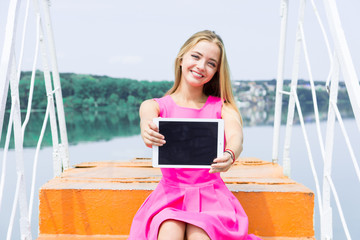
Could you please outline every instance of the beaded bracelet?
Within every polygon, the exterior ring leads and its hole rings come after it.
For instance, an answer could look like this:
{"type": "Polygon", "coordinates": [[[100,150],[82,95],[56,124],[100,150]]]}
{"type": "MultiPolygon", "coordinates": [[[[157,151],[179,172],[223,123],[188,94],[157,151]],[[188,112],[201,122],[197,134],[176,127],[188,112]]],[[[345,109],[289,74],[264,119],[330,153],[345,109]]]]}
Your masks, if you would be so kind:
{"type": "Polygon", "coordinates": [[[225,151],[223,151],[229,153],[233,161],[231,162],[234,163],[235,161],[235,156],[234,152],[230,149],[225,149],[225,151]]]}

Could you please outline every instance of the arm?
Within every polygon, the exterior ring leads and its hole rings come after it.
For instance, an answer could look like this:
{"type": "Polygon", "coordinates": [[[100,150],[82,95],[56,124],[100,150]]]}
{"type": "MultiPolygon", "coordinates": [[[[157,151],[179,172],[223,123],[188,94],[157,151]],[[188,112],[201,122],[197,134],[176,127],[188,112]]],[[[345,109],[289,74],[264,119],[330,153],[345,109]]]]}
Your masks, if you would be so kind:
{"type": "Polygon", "coordinates": [[[139,110],[140,120],[141,135],[146,146],[151,148],[153,146],[151,145],[161,146],[165,143],[164,136],[158,133],[159,131],[158,127],[153,123],[153,119],[160,116],[159,115],[160,111],[159,106],[157,102],[151,99],[147,100],[142,103],[139,110]]]}
{"type": "MultiPolygon", "coordinates": [[[[225,149],[231,149],[235,155],[236,160],[239,156],[243,149],[243,136],[242,125],[239,114],[231,107],[224,103],[222,110],[222,117],[224,121],[225,134],[226,138],[226,145],[225,149]]],[[[232,165],[233,161],[230,154],[226,152],[224,152],[223,156],[214,160],[215,165],[213,163],[211,168],[210,173],[219,172],[226,172],[232,165]]]]}

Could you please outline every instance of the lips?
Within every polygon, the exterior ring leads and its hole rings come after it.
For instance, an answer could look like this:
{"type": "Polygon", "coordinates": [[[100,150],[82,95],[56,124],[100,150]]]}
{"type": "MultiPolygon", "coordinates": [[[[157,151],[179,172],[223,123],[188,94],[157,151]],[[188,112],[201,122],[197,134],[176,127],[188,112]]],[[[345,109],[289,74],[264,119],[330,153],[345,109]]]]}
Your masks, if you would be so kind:
{"type": "Polygon", "coordinates": [[[192,74],[197,77],[201,78],[205,76],[195,71],[191,70],[192,74]]]}

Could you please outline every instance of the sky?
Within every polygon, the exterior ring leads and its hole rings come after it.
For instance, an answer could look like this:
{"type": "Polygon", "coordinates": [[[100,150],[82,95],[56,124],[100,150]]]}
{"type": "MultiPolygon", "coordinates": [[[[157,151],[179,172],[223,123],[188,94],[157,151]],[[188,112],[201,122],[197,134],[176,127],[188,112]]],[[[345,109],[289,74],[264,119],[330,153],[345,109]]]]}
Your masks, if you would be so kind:
{"type": "MultiPolygon", "coordinates": [[[[219,34],[224,41],[232,78],[234,80],[267,80],[276,78],[280,32],[280,0],[152,0],[133,0],[129,1],[119,0],[52,0],[50,9],[55,40],[59,71],[130,78],[140,80],[174,80],[174,59],[183,43],[195,32],[206,29],[212,30],[219,34]]],[[[305,36],[314,80],[326,80],[329,69],[329,60],[322,35],[310,1],[307,1],[304,26],[305,36]]],[[[360,68],[360,35],[358,26],[360,22],[360,0],[342,0],[337,2],[344,30],[358,76],[360,68]]],[[[290,1],[284,79],[291,79],[295,38],[297,24],[299,1],[290,1]]],[[[35,46],[35,20],[32,7],[30,7],[24,57],[22,70],[31,70],[35,46]]],[[[6,19],[9,0],[0,0],[0,54],[3,46],[6,19]]],[[[22,1],[20,10],[21,16],[18,22],[17,41],[17,54],[19,54],[22,25],[26,1],[22,1]]],[[[327,30],[327,20],[324,10],[323,1],[315,1],[318,9],[327,30]]],[[[302,54],[299,78],[309,79],[302,54]]],[[[39,60],[38,69],[42,68],[39,60]]]]}

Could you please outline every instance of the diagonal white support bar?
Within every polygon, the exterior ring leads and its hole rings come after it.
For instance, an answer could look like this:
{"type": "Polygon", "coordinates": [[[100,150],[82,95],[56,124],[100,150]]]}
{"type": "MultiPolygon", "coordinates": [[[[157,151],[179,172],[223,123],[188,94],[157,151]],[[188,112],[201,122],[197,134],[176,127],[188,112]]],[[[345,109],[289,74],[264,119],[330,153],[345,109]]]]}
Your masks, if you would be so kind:
{"type": "Polygon", "coordinates": [[[21,179],[21,175],[19,174],[18,173],[17,178],[15,192],[15,194],[12,209],[10,218],[9,223],[7,234],[7,240],[11,240],[12,236],[12,231],[14,223],[16,211],[17,209],[17,204],[19,197],[19,192],[21,179]]]}
{"type": "MultiPolygon", "coordinates": [[[[295,100],[293,94],[289,98],[288,111],[287,122],[285,136],[283,155],[283,163],[284,175],[290,177],[291,170],[290,153],[291,138],[295,107],[295,100]]],[[[301,0],[299,10],[298,22],[298,26],[296,35],[296,39],[294,57],[292,74],[291,87],[291,92],[296,92],[298,80],[300,60],[300,57],[302,45],[302,41],[301,37],[300,26],[303,22],[305,10],[305,6],[306,4],[305,0],[301,0]]]]}
{"type": "Polygon", "coordinates": [[[275,106],[273,138],[272,160],[273,164],[278,162],[279,142],[280,127],[281,123],[282,105],[282,95],[281,91],[283,90],[283,79],[284,71],[285,55],[286,39],[286,35],[288,16],[288,0],[281,0],[281,7],[280,11],[281,19],[281,27],[278,62],[277,77],[276,93],[275,106]]]}
{"type": "MultiPolygon", "coordinates": [[[[37,60],[39,49],[39,36],[40,20],[40,16],[37,16],[36,21],[36,42],[35,53],[33,62],[32,73],[31,77],[29,95],[27,109],[25,119],[23,122],[22,127],[22,132],[24,138],[24,136],[25,130],[29,121],[31,112],[32,102],[34,87],[36,70],[37,60]]],[[[18,77],[20,80],[20,70],[18,70],[18,77]]]]}
{"type": "Polygon", "coordinates": [[[63,169],[69,168],[69,161],[68,142],[66,126],[62,95],[60,79],[58,68],[57,61],[55,46],[55,42],[52,28],[51,23],[50,12],[47,0],[41,0],[44,11],[44,22],[48,39],[48,44],[50,53],[50,57],[52,64],[52,73],[53,79],[54,89],[56,89],[55,96],[59,126],[60,135],[61,143],[60,154],[62,161],[63,169]]]}
{"type": "Polygon", "coordinates": [[[313,78],[312,73],[311,66],[308,54],[307,46],[303,29],[303,24],[299,24],[299,27],[301,35],[304,52],[305,60],[309,76],[310,83],[313,102],[314,112],[316,124],[316,128],[318,136],[322,158],[324,160],[325,156],[324,144],[321,132],[320,124],[318,107],[316,94],[314,81],[313,78]]]}
{"type": "Polygon", "coordinates": [[[337,56],[338,56],[341,68],[344,78],[350,100],[353,110],[358,128],[360,132],[360,87],[359,82],[353,63],[346,39],[342,27],[340,19],[335,0],[324,0],[323,2],[325,7],[326,13],[331,34],[334,41],[335,49],[337,56]]]}
{"type": "Polygon", "coordinates": [[[337,106],[334,102],[330,102],[331,106],[333,107],[338,121],[345,139],[346,144],[347,146],[352,160],[356,174],[360,184],[360,169],[358,163],[356,159],[355,154],[351,145],[351,143],[344,125],[341,115],[337,106]]]}
{"type": "MultiPolygon", "coordinates": [[[[1,210],[2,202],[4,189],[5,183],[6,174],[7,156],[8,151],[9,147],[10,139],[12,131],[13,121],[13,110],[11,110],[9,118],[5,143],[3,150],[3,158],[1,175],[0,186],[0,212],[1,210]]],[[[10,108],[13,109],[13,106],[10,108]]]]}
{"type": "MultiPolygon", "coordinates": [[[[313,9],[315,14],[321,29],[321,31],[323,35],[325,43],[329,57],[330,61],[330,66],[332,66],[333,57],[329,42],[324,26],[319,14],[317,7],[315,4],[314,0],[311,0],[311,5],[312,3],[313,9]]],[[[330,68],[326,82],[326,87],[328,91],[329,89],[331,76],[332,74],[332,67],[330,67],[330,68]]]]}
{"type": "Polygon", "coordinates": [[[334,55],[331,68],[332,72],[331,86],[329,100],[329,105],[327,123],[325,147],[325,153],[323,173],[323,185],[322,189],[323,197],[323,201],[322,203],[324,212],[323,213],[322,221],[320,222],[321,226],[321,236],[324,238],[328,237],[332,238],[333,235],[332,230],[332,218],[331,195],[331,188],[329,182],[325,178],[325,176],[331,176],[333,152],[335,121],[336,120],[334,108],[331,107],[331,101],[336,102],[338,96],[339,70],[339,62],[335,53],[334,55]]]}
{"type": "Polygon", "coordinates": [[[329,176],[325,176],[325,179],[328,181],[332,191],[335,201],[336,204],[338,209],[341,221],[347,240],[351,240],[350,232],[349,232],[345,219],[340,202],[336,189],[334,185],[331,177],[329,176]]]}
{"type": "Polygon", "coordinates": [[[19,202],[20,220],[20,226],[21,240],[27,240],[32,239],[31,232],[30,223],[28,217],[28,207],[26,189],[24,173],[25,173],[23,153],[23,140],[21,126],[21,115],[20,111],[19,90],[19,82],[17,78],[16,69],[16,64],[15,57],[13,54],[10,75],[11,98],[14,107],[13,118],[14,137],[15,143],[15,148],[16,168],[17,174],[20,175],[19,197],[18,204],[19,202]]]}
{"type": "Polygon", "coordinates": [[[317,173],[315,167],[314,161],[313,160],[312,153],[310,145],[305,127],[304,119],[303,117],[300,103],[298,99],[297,93],[294,91],[293,90],[292,94],[294,98],[299,116],[301,126],[307,151],[308,155],[309,161],[314,179],[315,183],[316,190],[319,207],[320,216],[323,214],[321,202],[322,204],[322,199],[321,195],[320,186],[318,179],[317,173]]]}
{"type": "Polygon", "coordinates": [[[24,49],[26,36],[27,23],[28,19],[29,9],[30,4],[30,0],[26,0],[26,7],[24,21],[22,35],[21,46],[19,59],[17,71],[17,78],[20,79],[21,71],[22,62],[24,53],[24,49]]]}
{"type": "Polygon", "coordinates": [[[44,119],[41,131],[37,144],[34,160],[33,167],[32,180],[30,196],[29,207],[29,219],[30,223],[31,221],[33,206],[35,191],[35,184],[37,169],[38,162],[40,149],[43,138],[45,133],[46,127],[48,121],[49,113],[50,103],[48,100],[48,102],[44,119]]]}
{"type": "Polygon", "coordinates": [[[5,36],[3,50],[1,58],[0,67],[0,127],[0,141],[2,134],[2,129],[8,92],[9,86],[9,80],[10,68],[12,60],[12,54],[15,42],[17,19],[18,13],[19,11],[20,1],[16,0],[11,0],[9,4],[7,22],[5,32],[5,36]]]}
{"type": "MultiPolygon", "coordinates": [[[[48,104],[50,123],[51,134],[52,138],[53,150],[53,168],[54,176],[58,176],[61,174],[63,167],[59,153],[60,149],[58,135],[58,127],[56,119],[56,115],[55,110],[52,86],[51,79],[50,69],[49,67],[47,49],[45,39],[44,32],[41,19],[40,19],[39,32],[39,40],[40,50],[43,68],[44,79],[45,83],[46,93],[48,97],[48,104]]],[[[38,0],[33,0],[34,9],[36,15],[40,18],[40,11],[39,7],[38,0]]]]}
{"type": "Polygon", "coordinates": [[[315,15],[317,19],[323,35],[326,47],[330,61],[331,62],[333,58],[332,53],[329,42],[324,26],[319,14],[317,7],[314,1],[315,0],[311,0],[311,2],[315,15]]]}

